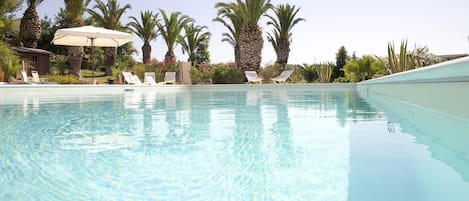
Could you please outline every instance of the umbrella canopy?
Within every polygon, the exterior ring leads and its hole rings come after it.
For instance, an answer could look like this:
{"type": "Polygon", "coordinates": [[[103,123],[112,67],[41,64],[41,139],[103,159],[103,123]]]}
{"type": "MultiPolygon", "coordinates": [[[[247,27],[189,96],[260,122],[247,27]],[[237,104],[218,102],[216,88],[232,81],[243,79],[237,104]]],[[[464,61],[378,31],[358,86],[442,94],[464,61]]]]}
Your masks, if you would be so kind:
{"type": "Polygon", "coordinates": [[[91,26],[84,26],[82,27],[66,28],[57,30],[52,41],[52,43],[56,45],[79,46],[90,46],[91,50],[92,76],[92,80],[94,84],[94,47],[117,47],[122,45],[132,40],[132,34],[117,31],[108,29],[91,26]]]}
{"type": "Polygon", "coordinates": [[[52,41],[53,44],[57,45],[80,46],[108,47],[117,47],[133,40],[132,34],[127,33],[118,31],[112,30],[91,26],[82,26],[84,27],[66,28],[57,30],[52,41]]]}

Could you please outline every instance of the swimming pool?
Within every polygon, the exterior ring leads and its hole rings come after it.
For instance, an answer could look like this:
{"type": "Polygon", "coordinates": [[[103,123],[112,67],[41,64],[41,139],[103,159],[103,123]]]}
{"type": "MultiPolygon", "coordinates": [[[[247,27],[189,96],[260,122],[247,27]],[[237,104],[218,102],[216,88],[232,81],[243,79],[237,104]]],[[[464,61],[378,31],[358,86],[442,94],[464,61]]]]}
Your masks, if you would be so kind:
{"type": "Polygon", "coordinates": [[[113,88],[107,93],[76,93],[71,89],[46,93],[26,92],[0,97],[0,200],[348,200],[352,201],[383,200],[417,201],[422,200],[467,200],[469,196],[469,153],[467,139],[468,120],[373,94],[360,94],[353,85],[318,87],[322,85],[254,86],[197,88],[189,90],[173,90],[168,88],[163,91],[113,88]]]}

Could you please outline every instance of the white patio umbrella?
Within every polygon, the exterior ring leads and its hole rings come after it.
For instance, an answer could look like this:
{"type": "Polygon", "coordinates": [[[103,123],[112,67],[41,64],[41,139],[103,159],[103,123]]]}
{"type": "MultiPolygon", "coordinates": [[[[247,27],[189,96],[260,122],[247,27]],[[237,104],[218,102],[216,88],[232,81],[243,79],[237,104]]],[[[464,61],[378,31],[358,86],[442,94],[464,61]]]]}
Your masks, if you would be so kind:
{"type": "Polygon", "coordinates": [[[81,26],[83,27],[66,28],[57,30],[54,35],[52,43],[56,45],[77,46],[91,46],[92,78],[94,81],[94,47],[117,47],[122,45],[133,40],[132,34],[98,27],[90,26],[81,26]]]}

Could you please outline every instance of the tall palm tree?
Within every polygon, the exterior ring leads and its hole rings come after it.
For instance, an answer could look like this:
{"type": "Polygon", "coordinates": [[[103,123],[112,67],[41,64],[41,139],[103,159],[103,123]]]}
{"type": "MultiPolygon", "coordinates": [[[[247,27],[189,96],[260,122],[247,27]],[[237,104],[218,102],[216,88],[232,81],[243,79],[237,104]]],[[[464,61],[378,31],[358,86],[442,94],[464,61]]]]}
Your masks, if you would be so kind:
{"type": "Polygon", "coordinates": [[[174,48],[183,28],[189,23],[195,21],[186,15],[183,15],[179,12],[172,12],[169,17],[163,9],[159,9],[163,19],[163,24],[158,21],[157,26],[166,44],[168,49],[165,55],[165,62],[172,62],[176,60],[176,57],[174,52],[174,48]]]}
{"type": "Polygon", "coordinates": [[[239,55],[238,63],[237,64],[239,69],[243,71],[250,70],[254,70],[259,71],[262,58],[261,54],[262,52],[263,44],[262,31],[258,23],[261,17],[264,16],[267,11],[273,7],[269,0],[244,0],[246,1],[237,0],[236,3],[228,3],[218,2],[215,6],[218,10],[218,18],[226,18],[231,21],[232,28],[236,31],[234,35],[232,35],[236,41],[237,48],[235,48],[235,54],[239,55]]]}
{"type": "MultiPolygon", "coordinates": [[[[124,29],[120,22],[120,19],[127,9],[131,9],[130,4],[127,4],[122,7],[120,7],[118,0],[108,0],[106,4],[99,0],[95,0],[96,3],[93,9],[87,9],[87,11],[91,16],[97,25],[109,29],[117,30],[124,29]]],[[[115,65],[116,56],[117,48],[113,47],[104,47],[105,55],[105,64],[106,70],[105,75],[112,75],[111,67],[115,65]]]]}
{"type": "Polygon", "coordinates": [[[150,61],[151,57],[151,46],[150,44],[151,40],[155,40],[157,38],[158,34],[158,30],[155,30],[157,21],[158,21],[157,18],[158,14],[152,14],[154,13],[150,11],[140,12],[140,21],[138,20],[134,17],[133,16],[129,17],[129,18],[134,21],[128,23],[128,26],[131,31],[135,33],[138,37],[142,39],[144,43],[142,47],[143,59],[142,61],[146,64],[150,61]]]}
{"type": "Polygon", "coordinates": [[[26,2],[28,7],[25,11],[20,23],[20,37],[22,42],[25,47],[34,48],[36,48],[37,44],[38,39],[39,41],[41,31],[40,20],[36,9],[39,4],[43,2],[43,0],[27,0],[26,2]]]}
{"type": "Polygon", "coordinates": [[[181,44],[183,53],[187,52],[189,56],[188,61],[190,61],[191,62],[193,66],[197,66],[196,55],[200,48],[202,43],[206,43],[209,39],[211,34],[208,31],[204,32],[205,31],[203,30],[208,28],[205,26],[196,26],[192,23],[190,24],[185,26],[184,28],[185,32],[185,36],[184,37],[180,36],[179,40],[179,44],[181,44]]]}
{"type": "Polygon", "coordinates": [[[273,26],[272,34],[268,32],[268,40],[272,45],[275,51],[276,51],[277,59],[276,63],[280,65],[280,70],[283,71],[288,61],[290,49],[291,39],[292,34],[291,32],[292,28],[299,22],[306,20],[303,18],[297,18],[296,16],[300,9],[295,7],[288,4],[281,4],[273,8],[275,17],[269,15],[267,16],[271,19],[266,23],[273,26]]]}
{"type": "MultiPolygon", "coordinates": [[[[65,12],[69,23],[66,27],[76,27],[83,26],[84,22],[83,21],[83,16],[87,6],[90,2],[90,0],[64,0],[65,4],[65,12]]],[[[76,77],[81,77],[81,73],[80,73],[83,56],[83,47],[79,46],[72,46],[68,48],[68,62],[70,66],[71,72],[72,74],[78,76],[76,77]]]]}

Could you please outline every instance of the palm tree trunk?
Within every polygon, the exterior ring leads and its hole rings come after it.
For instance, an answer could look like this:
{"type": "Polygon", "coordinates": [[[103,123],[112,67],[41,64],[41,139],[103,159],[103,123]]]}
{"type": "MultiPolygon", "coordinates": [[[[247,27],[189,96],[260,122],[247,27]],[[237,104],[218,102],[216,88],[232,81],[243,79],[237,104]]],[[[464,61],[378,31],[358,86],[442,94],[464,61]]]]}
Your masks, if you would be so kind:
{"type": "Polygon", "coordinates": [[[143,56],[143,60],[142,60],[144,64],[148,64],[150,63],[151,55],[151,44],[150,46],[149,42],[145,42],[141,49],[142,49],[143,56]]]}
{"type": "Polygon", "coordinates": [[[68,62],[70,67],[71,73],[71,74],[76,76],[79,78],[81,78],[81,69],[83,53],[83,48],[79,46],[73,46],[68,48],[68,62]]]}
{"type": "Polygon", "coordinates": [[[256,25],[250,25],[242,27],[238,42],[239,46],[239,57],[240,63],[239,67],[241,71],[245,71],[250,70],[259,71],[262,58],[261,52],[262,54],[263,43],[262,32],[260,28],[256,25]]]}
{"type": "Polygon", "coordinates": [[[115,66],[115,62],[116,58],[117,48],[113,47],[106,47],[104,48],[105,56],[105,75],[107,76],[111,76],[112,74],[112,67],[115,66]]]}
{"type": "Polygon", "coordinates": [[[280,68],[279,67],[280,72],[285,70],[286,66],[286,65],[288,62],[289,55],[290,49],[290,43],[288,39],[289,38],[280,38],[278,42],[278,48],[276,49],[277,59],[276,63],[278,64],[280,68]]]}
{"type": "Polygon", "coordinates": [[[165,55],[165,63],[176,62],[176,57],[173,50],[171,48],[170,51],[169,49],[165,55]]]}
{"type": "Polygon", "coordinates": [[[30,48],[36,48],[37,46],[37,41],[38,41],[40,37],[41,29],[40,19],[35,8],[33,7],[29,7],[25,12],[20,24],[20,36],[24,46],[30,48]]]}
{"type": "Polygon", "coordinates": [[[235,60],[236,65],[238,69],[241,69],[240,64],[240,49],[238,44],[236,44],[234,48],[235,60]]]}

